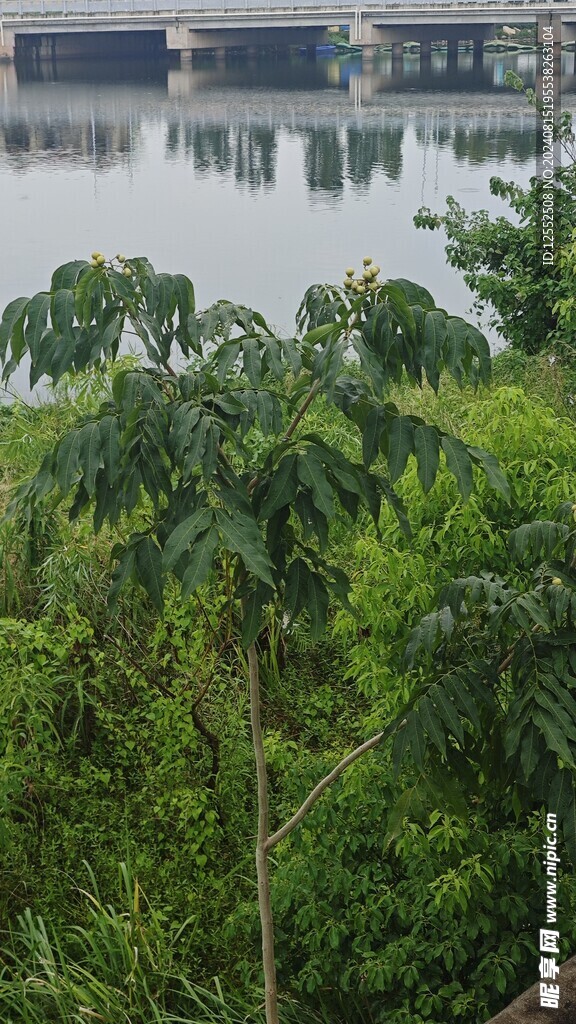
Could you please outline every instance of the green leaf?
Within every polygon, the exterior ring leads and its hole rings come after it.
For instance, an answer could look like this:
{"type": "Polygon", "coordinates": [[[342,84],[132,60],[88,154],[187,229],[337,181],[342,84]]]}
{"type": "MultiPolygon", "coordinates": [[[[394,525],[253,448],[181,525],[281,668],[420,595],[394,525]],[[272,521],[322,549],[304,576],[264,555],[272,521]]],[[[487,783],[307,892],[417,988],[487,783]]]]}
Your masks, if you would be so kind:
{"type": "Polygon", "coordinates": [[[308,598],[308,586],[311,573],[308,564],[299,556],[290,563],[286,575],[284,602],[291,623],[295,620],[305,606],[308,598]]]}
{"type": "Polygon", "coordinates": [[[280,508],[293,503],[296,497],[298,482],[296,466],[296,454],[290,453],[279,460],[275,469],[265,498],[259,512],[259,519],[268,520],[280,508]]]}
{"type": "Polygon", "coordinates": [[[182,478],[185,483],[189,479],[195,467],[201,462],[206,446],[206,437],[208,429],[211,423],[211,417],[203,415],[193,428],[190,434],[188,446],[182,470],[182,478]]]}
{"type": "Polygon", "coordinates": [[[66,263],[55,270],[52,276],[50,291],[53,293],[61,289],[71,289],[75,286],[82,271],[90,267],[86,260],[78,260],[66,263]]]}
{"type": "Polygon", "coordinates": [[[393,742],[392,751],[393,772],[394,780],[398,779],[401,769],[404,756],[409,745],[409,737],[406,726],[396,732],[393,742]]]}
{"type": "Polygon", "coordinates": [[[177,274],[172,277],[177,304],[180,325],[185,325],[188,317],[194,311],[195,305],[195,300],[193,284],[189,278],[182,274],[177,274]]]}
{"type": "Polygon", "coordinates": [[[27,322],[24,334],[25,340],[29,350],[31,359],[34,363],[37,360],[40,348],[42,338],[47,328],[47,323],[48,315],[50,310],[51,298],[48,293],[38,293],[32,297],[28,305],[27,316],[27,322]]]}
{"type": "Polygon", "coordinates": [[[573,754],[568,746],[566,739],[562,731],[558,726],[553,717],[547,714],[542,710],[536,710],[533,714],[533,721],[540,729],[544,737],[548,749],[556,752],[567,764],[572,764],[574,760],[573,754]]]}
{"type": "Polygon", "coordinates": [[[441,443],[446,459],[447,467],[456,479],[458,489],[465,502],[470,495],[473,484],[472,464],[466,445],[457,438],[448,435],[441,438],[441,443]]]}
{"type": "Polygon", "coordinates": [[[329,594],[322,578],[316,572],[310,572],[308,582],[308,599],[307,610],[310,617],[310,632],[312,641],[315,642],[323,635],[326,627],[328,606],[329,606],[329,594]]]}
{"type": "Polygon", "coordinates": [[[427,425],[418,425],[414,432],[414,445],[417,464],[417,475],[423,489],[424,493],[428,493],[435,481],[439,464],[439,443],[438,432],[435,427],[427,425]]]}
{"type": "Polygon", "coordinates": [[[226,548],[239,554],[247,570],[274,587],[274,582],[271,575],[272,564],[255,520],[243,515],[237,514],[232,518],[228,513],[221,509],[217,509],[215,514],[217,523],[226,548]]]}
{"type": "Polygon", "coordinates": [[[92,422],[84,425],[79,432],[79,466],[82,472],[84,486],[91,498],[95,490],[96,475],[101,464],[100,437],[100,426],[98,422],[92,422]]]}
{"type": "Polygon", "coordinates": [[[78,467],[80,443],[79,430],[73,430],[63,438],[58,447],[57,452],[55,477],[61,492],[64,497],[68,494],[73,481],[78,473],[78,467]]]}
{"type": "Polygon", "coordinates": [[[364,465],[368,470],[376,458],[379,452],[380,441],[382,433],[386,425],[386,412],[383,407],[378,406],[371,409],[367,416],[362,435],[362,449],[364,465]]]}
{"type": "Polygon", "coordinates": [[[414,427],[410,418],[406,416],[398,416],[393,419],[389,433],[388,462],[391,482],[393,483],[401,476],[405,469],[409,455],[414,452],[414,427]]]}
{"type": "Polygon", "coordinates": [[[162,553],[157,545],[151,537],[145,537],[136,545],[136,570],[137,578],[148,594],[153,604],[160,613],[163,609],[163,601],[164,577],[162,571],[162,553]]]}
{"type": "Polygon", "coordinates": [[[165,573],[173,567],[184,552],[200,533],[206,532],[212,524],[213,512],[211,508],[202,507],[188,517],[173,530],[164,546],[163,557],[163,566],[165,573]]]}
{"type": "Polygon", "coordinates": [[[423,364],[429,383],[437,394],[439,384],[441,356],[447,332],[445,314],[438,309],[427,311],[424,316],[423,343],[423,364]]]}
{"type": "Polygon", "coordinates": [[[541,737],[540,733],[533,722],[529,722],[527,727],[522,736],[520,759],[522,768],[524,775],[524,783],[528,781],[535,770],[538,766],[542,751],[541,737]]]}
{"type": "Polygon", "coordinates": [[[411,813],[421,814],[422,810],[422,802],[420,797],[418,784],[405,790],[390,812],[386,825],[386,833],[383,840],[384,850],[388,847],[394,839],[398,837],[402,832],[404,819],[411,813]]]}
{"type": "Polygon", "coordinates": [[[426,695],[419,700],[417,711],[418,712],[424,730],[441,753],[446,756],[446,749],[445,734],[439,717],[430,699],[426,695]]]}
{"type": "Polygon", "coordinates": [[[68,344],[74,345],[76,340],[73,328],[75,313],[75,301],[74,292],[68,289],[61,289],[53,296],[52,303],[52,320],[61,335],[68,344]]]}
{"type": "Polygon", "coordinates": [[[257,412],[261,430],[265,437],[271,434],[279,434],[282,429],[282,415],[280,406],[277,398],[266,391],[261,391],[257,393],[256,402],[257,412]]]}
{"type": "Polygon", "coordinates": [[[28,304],[31,300],[26,297],[21,297],[10,302],[4,311],[0,327],[0,360],[4,361],[7,351],[8,345],[12,338],[15,331],[19,330],[23,337],[22,330],[28,304]]]}
{"type": "Polygon", "coordinates": [[[260,351],[258,343],[255,338],[247,338],[242,341],[243,361],[243,369],[251,385],[256,388],[260,387],[262,372],[262,365],[260,351]]]}
{"type": "Polygon", "coordinates": [[[229,371],[235,364],[240,351],[240,342],[233,340],[219,346],[214,356],[217,368],[217,379],[222,386],[229,371]]]}
{"type": "Polygon", "coordinates": [[[433,701],[440,716],[448,728],[462,745],[464,742],[464,731],[462,723],[451,702],[441,686],[436,684],[431,687],[428,692],[429,698],[433,701]]]}
{"type": "Polygon", "coordinates": [[[108,481],[108,485],[113,485],[117,478],[119,472],[120,460],[120,426],[118,416],[106,415],[100,421],[100,445],[102,458],[108,481]]]}
{"type": "Polygon", "coordinates": [[[118,555],[118,563],[112,574],[110,587],[108,592],[107,601],[109,609],[113,613],[116,609],[119,595],[122,588],[129,578],[133,578],[135,567],[135,551],[133,546],[122,548],[118,555]]]}
{"type": "Polygon", "coordinates": [[[422,724],[417,714],[412,710],[408,716],[407,724],[404,729],[409,740],[410,750],[415,764],[418,769],[424,771],[424,762],[426,750],[426,743],[422,724]]]}
{"type": "Polygon", "coordinates": [[[243,648],[246,649],[255,641],[261,631],[263,619],[263,614],[264,608],[269,599],[269,588],[261,583],[259,583],[255,590],[251,591],[243,601],[242,623],[241,627],[243,648]]]}
{"type": "Polygon", "coordinates": [[[185,572],[182,579],[182,587],[181,594],[182,600],[186,600],[207,578],[212,568],[214,552],[218,542],[218,532],[213,525],[202,534],[198,535],[195,540],[185,572]]]}
{"type": "Polygon", "coordinates": [[[332,488],[326,477],[324,468],[320,461],[313,456],[307,454],[298,456],[298,477],[303,484],[311,488],[313,504],[329,519],[334,515],[334,504],[332,488]]]}
{"type": "Polygon", "coordinates": [[[499,493],[509,502],[511,497],[510,486],[506,477],[500,468],[496,457],[480,448],[472,446],[468,446],[468,451],[473,460],[482,468],[491,487],[499,493]]]}
{"type": "Polygon", "coordinates": [[[265,348],[268,366],[277,380],[282,381],[285,374],[281,356],[281,350],[279,342],[274,337],[262,337],[261,340],[265,348]]]}

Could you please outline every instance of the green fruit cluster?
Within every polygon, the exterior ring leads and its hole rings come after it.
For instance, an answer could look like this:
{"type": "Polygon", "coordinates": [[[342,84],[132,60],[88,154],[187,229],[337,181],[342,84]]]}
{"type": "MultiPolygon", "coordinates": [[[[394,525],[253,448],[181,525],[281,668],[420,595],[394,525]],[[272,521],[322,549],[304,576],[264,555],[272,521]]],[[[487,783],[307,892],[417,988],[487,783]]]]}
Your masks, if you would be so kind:
{"type": "MultiPolygon", "coordinates": [[[[90,266],[95,269],[103,266],[106,262],[106,257],[99,251],[95,251],[91,253],[90,266]]],[[[132,271],[129,266],[123,266],[121,271],[124,277],[132,277],[132,271]]],[[[126,256],[122,254],[117,254],[115,258],[118,263],[122,265],[126,263],[126,256]]],[[[110,261],[111,265],[114,261],[110,261]]]]}
{"type": "Polygon", "coordinates": [[[345,287],[356,294],[361,295],[366,293],[366,291],[375,291],[380,287],[380,283],[377,278],[381,268],[374,264],[371,257],[364,257],[363,262],[363,269],[361,277],[355,278],[355,272],[354,268],[347,268],[345,272],[346,276],[343,282],[345,287]]]}

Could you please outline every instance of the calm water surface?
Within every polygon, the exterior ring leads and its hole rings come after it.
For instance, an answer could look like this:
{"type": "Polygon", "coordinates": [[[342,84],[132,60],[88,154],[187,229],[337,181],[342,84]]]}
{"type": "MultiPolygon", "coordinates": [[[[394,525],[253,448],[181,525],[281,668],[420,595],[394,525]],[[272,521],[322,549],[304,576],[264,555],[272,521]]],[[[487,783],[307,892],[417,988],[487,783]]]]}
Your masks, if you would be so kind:
{"type": "MultiPolygon", "coordinates": [[[[472,69],[472,55],[460,53],[458,72],[447,73],[445,55],[436,54],[427,73],[420,74],[419,58],[406,55],[400,72],[384,54],[370,71],[354,58],[229,61],[225,67],[208,62],[181,69],[162,64],[67,62],[19,68],[0,64],[0,182],[2,238],[1,309],[14,297],[45,288],[56,265],[99,249],[107,254],[147,255],[158,270],[187,273],[194,282],[200,307],[224,296],[256,307],[284,331],[293,331],[295,311],[306,287],[314,281],[340,281],[347,265],[359,266],[363,254],[372,255],[387,276],[406,276],[425,285],[448,311],[464,316],[472,299],[458,275],[445,265],[443,234],[415,230],[411,218],[422,204],[442,213],[449,193],[470,209],[484,208],[505,214],[505,204],[489,195],[487,182],[494,173],[524,184],[535,171],[535,117],[521,96],[503,86],[504,71],[510,66],[533,85],[537,58],[531,54],[486,56],[482,70],[472,69]]],[[[576,106],[574,55],[564,55],[563,88],[566,105],[576,106]]]]}

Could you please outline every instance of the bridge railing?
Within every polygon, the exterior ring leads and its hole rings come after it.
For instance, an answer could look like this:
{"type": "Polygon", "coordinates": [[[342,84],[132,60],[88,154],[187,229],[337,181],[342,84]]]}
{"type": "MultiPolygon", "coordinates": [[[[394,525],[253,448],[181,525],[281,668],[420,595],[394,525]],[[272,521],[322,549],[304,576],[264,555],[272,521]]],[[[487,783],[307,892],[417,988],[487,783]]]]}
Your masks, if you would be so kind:
{"type": "Polygon", "coordinates": [[[542,0],[441,0],[404,0],[400,2],[378,2],[374,0],[360,4],[350,0],[296,0],[0,0],[0,19],[7,20],[38,17],[60,17],[75,16],[94,17],[144,15],[158,14],[166,16],[189,12],[233,12],[277,10],[321,10],[326,13],[334,10],[336,16],[342,9],[349,11],[357,8],[398,11],[414,8],[444,9],[449,8],[474,9],[522,7],[527,8],[544,6],[542,0]]]}

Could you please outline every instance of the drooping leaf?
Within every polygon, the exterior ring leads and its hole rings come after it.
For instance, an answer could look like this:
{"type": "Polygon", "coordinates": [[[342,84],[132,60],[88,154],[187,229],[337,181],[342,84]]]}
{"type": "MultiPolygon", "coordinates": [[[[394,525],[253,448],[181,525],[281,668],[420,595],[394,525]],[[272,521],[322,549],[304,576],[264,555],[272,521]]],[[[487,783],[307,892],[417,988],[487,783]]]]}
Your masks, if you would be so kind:
{"type": "Polygon", "coordinates": [[[441,443],[446,459],[447,467],[454,476],[461,496],[466,501],[470,495],[473,483],[472,463],[466,446],[460,439],[446,435],[441,438],[441,443]]]}
{"type": "Polygon", "coordinates": [[[186,600],[207,578],[212,568],[214,551],[218,542],[218,532],[213,525],[202,534],[198,535],[195,539],[186,569],[183,576],[181,592],[182,600],[186,600]]]}
{"type": "Polygon", "coordinates": [[[429,492],[435,481],[439,464],[439,442],[438,431],[431,425],[420,425],[415,428],[414,435],[414,445],[417,464],[417,475],[425,494],[429,492]]]}
{"type": "Polygon", "coordinates": [[[318,573],[311,572],[308,579],[308,595],[307,610],[310,617],[310,632],[312,641],[315,642],[323,635],[326,627],[329,598],[328,592],[324,582],[318,573]]]}
{"type": "Polygon", "coordinates": [[[405,469],[409,455],[414,452],[414,426],[409,416],[398,416],[393,419],[389,432],[388,459],[390,478],[392,483],[399,479],[405,469]]]}
{"type": "Polygon", "coordinates": [[[101,463],[101,453],[100,426],[98,422],[92,422],[84,425],[79,432],[79,466],[82,472],[83,482],[88,494],[92,497],[95,489],[96,476],[101,463]]]}
{"type": "Polygon", "coordinates": [[[296,496],[298,481],[296,462],[297,457],[296,453],[288,453],[282,457],[275,467],[266,496],[259,511],[259,518],[263,520],[269,519],[279,508],[294,502],[296,496]]]}
{"type": "Polygon", "coordinates": [[[63,438],[58,447],[56,461],[56,471],[55,475],[57,483],[63,496],[66,497],[75,478],[78,472],[78,467],[80,443],[79,430],[72,430],[63,438]]]}
{"type": "Polygon", "coordinates": [[[384,408],[380,406],[375,406],[368,414],[362,434],[362,449],[364,466],[369,469],[379,453],[380,439],[386,424],[386,412],[384,408]]]}
{"type": "Polygon", "coordinates": [[[215,513],[216,521],[224,543],[228,550],[239,553],[247,570],[269,584],[274,585],[271,573],[271,562],[255,520],[243,515],[238,514],[233,517],[222,509],[216,509],[215,513]]]}
{"type": "Polygon", "coordinates": [[[213,512],[211,508],[202,507],[198,509],[175,528],[170,535],[164,546],[163,555],[163,567],[165,572],[169,571],[176,563],[182,554],[195,540],[198,535],[208,530],[212,523],[213,512]]]}
{"type": "MultiPolygon", "coordinates": [[[[4,360],[8,347],[8,342],[12,343],[12,355],[17,363],[19,359],[18,351],[21,355],[25,347],[24,326],[28,305],[31,300],[23,296],[9,302],[2,315],[2,322],[0,326],[0,359],[4,360]]],[[[7,378],[4,370],[3,379],[7,378]]]]}
{"type": "Polygon", "coordinates": [[[27,321],[24,333],[25,340],[29,350],[31,359],[33,362],[37,360],[43,335],[47,329],[47,325],[48,315],[50,310],[51,298],[48,293],[38,293],[32,297],[28,305],[27,314],[27,321]]]}
{"type": "Polygon", "coordinates": [[[152,537],[145,537],[138,542],[135,551],[135,560],[136,574],[139,581],[148,594],[156,609],[161,613],[163,609],[163,593],[165,580],[162,569],[162,553],[152,537]]]}
{"type": "Polygon", "coordinates": [[[442,755],[446,756],[446,747],[445,734],[440,719],[432,702],[427,696],[423,696],[419,701],[417,710],[424,730],[438,749],[442,755]]]}
{"type": "Polygon", "coordinates": [[[321,462],[313,456],[306,454],[298,456],[297,468],[299,480],[311,489],[313,503],[322,513],[328,519],[334,515],[333,489],[327,479],[325,471],[321,462]]]}

